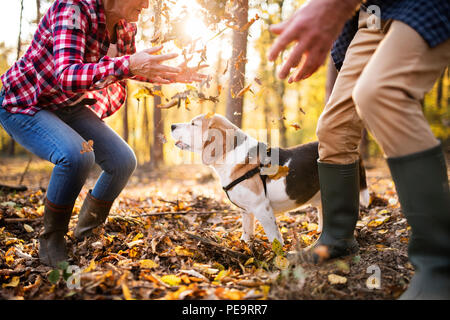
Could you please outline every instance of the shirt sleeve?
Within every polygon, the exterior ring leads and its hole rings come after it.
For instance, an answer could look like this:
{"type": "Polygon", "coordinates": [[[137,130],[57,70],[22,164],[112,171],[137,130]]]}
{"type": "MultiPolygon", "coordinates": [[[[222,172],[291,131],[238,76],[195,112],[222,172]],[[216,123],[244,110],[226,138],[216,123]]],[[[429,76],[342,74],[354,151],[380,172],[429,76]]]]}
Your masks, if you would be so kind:
{"type": "Polygon", "coordinates": [[[88,14],[84,13],[81,6],[71,3],[67,3],[61,2],[56,12],[52,33],[54,42],[53,49],[54,60],[57,80],[60,87],[65,93],[80,93],[86,91],[102,89],[114,82],[125,79],[130,76],[129,63],[129,55],[116,58],[112,58],[105,56],[96,63],[84,63],[83,59],[87,45],[86,40],[86,35],[89,31],[90,20],[88,14]]]}

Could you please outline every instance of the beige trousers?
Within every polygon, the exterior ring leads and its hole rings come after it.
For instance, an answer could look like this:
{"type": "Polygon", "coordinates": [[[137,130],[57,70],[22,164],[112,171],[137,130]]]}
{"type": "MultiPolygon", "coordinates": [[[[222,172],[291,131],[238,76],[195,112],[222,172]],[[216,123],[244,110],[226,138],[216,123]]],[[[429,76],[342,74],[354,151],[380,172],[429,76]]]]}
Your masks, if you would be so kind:
{"type": "Polygon", "coordinates": [[[440,143],[434,136],[423,114],[420,102],[433,85],[450,61],[450,40],[434,48],[430,48],[416,31],[402,22],[394,20],[383,21],[380,29],[369,29],[366,23],[368,16],[365,12],[359,15],[359,29],[349,47],[342,67],[339,73],[330,98],[319,120],[317,129],[320,161],[338,164],[354,163],[359,157],[359,146],[363,126],[369,130],[381,147],[387,157],[398,157],[422,151],[436,146],[440,143]]]}

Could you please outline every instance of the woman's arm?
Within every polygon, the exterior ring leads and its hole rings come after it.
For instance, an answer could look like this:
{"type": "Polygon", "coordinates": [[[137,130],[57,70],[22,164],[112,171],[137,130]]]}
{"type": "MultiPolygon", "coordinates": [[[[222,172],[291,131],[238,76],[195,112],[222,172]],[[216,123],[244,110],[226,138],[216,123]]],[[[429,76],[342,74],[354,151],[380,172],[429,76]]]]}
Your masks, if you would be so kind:
{"type": "Polygon", "coordinates": [[[56,70],[56,75],[59,86],[64,92],[77,93],[104,88],[111,83],[125,78],[131,76],[129,66],[129,56],[125,56],[116,58],[103,57],[98,63],[84,63],[83,59],[85,54],[86,46],[86,35],[89,31],[89,27],[90,19],[80,6],[73,5],[65,3],[61,3],[57,10],[52,31],[53,35],[54,43],[53,53],[56,70]]]}

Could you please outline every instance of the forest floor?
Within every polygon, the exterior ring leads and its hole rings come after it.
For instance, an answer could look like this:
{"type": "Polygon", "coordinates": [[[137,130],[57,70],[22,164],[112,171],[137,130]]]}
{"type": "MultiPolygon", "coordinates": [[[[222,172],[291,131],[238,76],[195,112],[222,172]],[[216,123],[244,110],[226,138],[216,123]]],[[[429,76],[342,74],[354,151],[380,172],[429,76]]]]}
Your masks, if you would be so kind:
{"type": "MultiPolygon", "coordinates": [[[[240,241],[242,231],[240,210],[228,201],[216,177],[209,168],[202,166],[180,166],[154,171],[140,167],[115,203],[105,226],[95,240],[77,242],[73,236],[79,210],[88,189],[92,187],[100,171],[96,167],[76,203],[67,238],[72,269],[65,264],[60,271],[40,265],[38,258],[38,235],[42,227],[43,202],[52,167],[35,157],[21,183],[29,187],[28,191],[12,193],[0,192],[0,299],[395,299],[405,290],[414,270],[407,257],[407,246],[410,230],[399,206],[393,183],[383,161],[369,167],[367,173],[372,199],[369,208],[362,208],[356,231],[356,237],[360,245],[360,252],[351,258],[333,261],[322,266],[312,266],[301,263],[288,264],[284,256],[286,252],[306,247],[317,239],[317,208],[309,207],[277,216],[277,221],[285,241],[283,249],[272,247],[258,222],[254,242],[248,245],[240,241]],[[69,271],[80,270],[79,276],[68,278],[69,271]]],[[[2,184],[18,185],[28,159],[4,159],[0,160],[0,180],[2,184]]]]}

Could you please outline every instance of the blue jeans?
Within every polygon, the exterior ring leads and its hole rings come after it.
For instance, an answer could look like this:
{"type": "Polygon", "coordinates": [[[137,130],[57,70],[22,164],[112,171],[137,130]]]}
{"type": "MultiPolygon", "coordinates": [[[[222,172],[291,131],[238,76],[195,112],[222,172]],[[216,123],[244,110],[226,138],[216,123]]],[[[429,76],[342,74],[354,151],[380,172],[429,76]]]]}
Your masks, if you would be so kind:
{"type": "Polygon", "coordinates": [[[60,109],[56,111],[41,110],[33,116],[10,113],[1,107],[4,96],[0,96],[0,123],[12,138],[28,150],[38,156],[55,164],[47,191],[47,197],[50,202],[59,205],[73,205],[95,161],[103,170],[91,194],[94,198],[105,201],[114,201],[126,185],[136,166],[137,161],[134,152],[125,141],[87,107],[82,105],[60,109]],[[83,142],[94,140],[93,152],[81,153],[83,142]]]}

